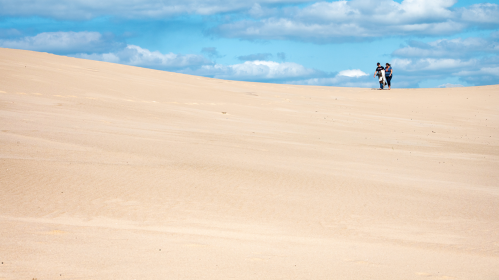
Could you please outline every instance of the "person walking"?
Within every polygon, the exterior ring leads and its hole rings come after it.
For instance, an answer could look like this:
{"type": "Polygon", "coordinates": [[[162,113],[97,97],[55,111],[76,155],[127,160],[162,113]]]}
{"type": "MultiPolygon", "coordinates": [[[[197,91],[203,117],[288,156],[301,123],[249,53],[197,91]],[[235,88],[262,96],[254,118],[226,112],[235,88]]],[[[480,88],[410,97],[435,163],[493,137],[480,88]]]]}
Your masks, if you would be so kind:
{"type": "Polygon", "coordinates": [[[380,85],[380,86],[379,90],[383,90],[384,83],[385,85],[386,83],[385,73],[385,69],[378,61],[377,66],[377,67],[373,77],[379,76],[378,77],[380,85]]]}
{"type": "Polygon", "coordinates": [[[393,71],[393,70],[390,64],[386,62],[385,75],[388,86],[388,90],[392,89],[391,88],[391,82],[393,71]]]}

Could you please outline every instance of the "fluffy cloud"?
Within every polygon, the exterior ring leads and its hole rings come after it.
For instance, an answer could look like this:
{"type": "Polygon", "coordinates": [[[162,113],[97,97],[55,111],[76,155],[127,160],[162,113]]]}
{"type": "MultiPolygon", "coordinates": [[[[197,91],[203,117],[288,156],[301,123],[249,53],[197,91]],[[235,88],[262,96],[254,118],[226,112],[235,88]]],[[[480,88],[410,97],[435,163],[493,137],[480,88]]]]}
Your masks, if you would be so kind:
{"type": "MultiPolygon", "coordinates": [[[[133,45],[128,45],[124,49],[114,52],[107,53],[79,54],[75,54],[70,56],[81,58],[137,66],[156,69],[173,71],[181,73],[223,79],[234,80],[266,82],[289,83],[300,81],[304,84],[313,84],[305,80],[315,77],[324,77],[329,76],[325,73],[314,69],[307,68],[300,64],[289,62],[259,61],[261,60],[247,61],[243,63],[230,65],[216,64],[201,55],[191,54],[184,55],[171,53],[163,54],[157,51],[152,51],[133,45]]],[[[342,75],[359,76],[363,72],[359,70],[346,70],[342,75]]]]}
{"type": "Polygon", "coordinates": [[[393,59],[392,62],[395,77],[400,77],[410,85],[415,86],[424,80],[439,79],[443,79],[451,77],[457,77],[462,81],[474,85],[490,85],[499,83],[499,56],[495,56],[490,58],[461,60],[463,59],[449,59],[451,58],[437,59],[430,58],[422,59],[393,59]]]}
{"type": "Polygon", "coordinates": [[[23,37],[18,39],[0,40],[0,46],[6,48],[24,49],[38,51],[51,52],[61,54],[67,54],[79,52],[100,52],[112,50],[118,48],[123,47],[123,44],[115,41],[113,35],[106,35],[96,32],[43,32],[35,36],[27,37],[23,37]]]}
{"type": "Polygon", "coordinates": [[[323,1],[317,2],[313,0],[258,0],[236,1],[210,0],[141,0],[127,1],[109,0],[105,1],[89,0],[0,0],[0,16],[25,17],[45,17],[68,20],[85,20],[105,16],[131,19],[162,19],[173,16],[192,15],[210,16],[224,14],[224,17],[213,17],[209,20],[217,19],[225,22],[209,30],[208,33],[228,38],[239,38],[251,40],[294,40],[318,43],[351,42],[370,40],[391,36],[434,36],[455,34],[464,30],[477,27],[493,29],[499,27],[499,5],[492,3],[483,3],[461,8],[452,7],[458,0],[404,0],[400,3],[393,0],[355,0],[323,1]]]}
{"type": "Polygon", "coordinates": [[[194,70],[188,69],[179,72],[222,79],[273,82],[283,82],[307,78],[318,75],[325,75],[322,72],[312,69],[307,68],[299,64],[288,62],[281,63],[270,61],[247,61],[241,64],[225,65],[218,64],[214,65],[204,65],[199,68],[194,70]]]}
{"type": "Polygon", "coordinates": [[[251,9],[255,5],[301,3],[311,1],[309,0],[258,0],[236,1],[212,0],[137,0],[131,1],[109,0],[103,1],[97,0],[0,0],[0,16],[37,16],[61,19],[78,20],[96,18],[94,17],[110,15],[123,18],[158,18],[186,14],[211,15],[219,13],[224,13],[251,9]]]}
{"type": "Polygon", "coordinates": [[[496,4],[486,3],[477,4],[473,5],[467,8],[463,8],[458,10],[460,12],[462,19],[468,22],[472,22],[486,24],[499,24],[499,6],[496,4]]]}
{"type": "Polygon", "coordinates": [[[472,37],[464,39],[459,38],[450,40],[445,39],[426,43],[415,41],[409,42],[409,46],[406,46],[394,51],[391,55],[395,57],[391,62],[397,74],[401,74],[404,79],[409,80],[416,84],[425,79],[442,79],[450,77],[458,77],[460,81],[475,85],[499,84],[499,49],[498,34],[497,32],[488,37],[472,37]]]}
{"type": "MultiPolygon", "coordinates": [[[[330,86],[345,87],[361,87],[359,88],[377,87],[378,85],[377,79],[375,79],[366,74],[362,76],[346,76],[338,74],[332,77],[321,77],[290,81],[289,84],[306,85],[330,86]]],[[[344,72],[343,70],[339,73],[344,72]]]]}
{"type": "MultiPolygon", "coordinates": [[[[23,37],[18,39],[0,40],[0,47],[31,50],[38,51],[42,51],[82,58],[110,62],[157,69],[173,70],[188,67],[194,67],[204,65],[212,65],[211,61],[202,55],[192,54],[188,54],[184,55],[171,53],[163,54],[157,51],[152,51],[133,45],[129,45],[116,41],[113,35],[105,35],[98,32],[45,32],[29,37],[23,37]]],[[[217,53],[215,48],[206,48],[206,51],[212,54],[217,53]]]]}
{"type": "MultiPolygon", "coordinates": [[[[281,63],[270,61],[263,61],[257,60],[231,65],[215,64],[204,56],[195,54],[185,54],[185,55],[170,53],[164,54],[158,51],[152,51],[133,45],[127,45],[125,48],[114,52],[85,54],[83,53],[70,55],[75,57],[116,63],[177,72],[182,73],[222,79],[251,81],[274,82],[287,82],[297,80],[301,80],[316,76],[325,76],[326,74],[320,71],[308,68],[296,63],[288,62],[281,63]]],[[[209,53],[213,52],[213,48],[209,48],[204,52],[209,53]]]]}
{"type": "Polygon", "coordinates": [[[464,60],[458,59],[445,58],[439,59],[430,58],[416,59],[400,59],[396,58],[392,60],[393,66],[404,72],[418,73],[422,74],[432,72],[443,72],[452,71],[455,69],[459,68],[463,69],[471,67],[475,67],[478,65],[478,61],[475,59],[464,60]]]}
{"type": "Polygon", "coordinates": [[[97,60],[130,65],[156,69],[172,70],[190,67],[196,67],[213,63],[202,55],[190,54],[184,55],[171,53],[163,54],[158,51],[152,51],[133,45],[127,45],[124,49],[114,52],[98,54],[99,53],[87,54],[77,54],[71,56],[87,59],[97,60]]]}
{"type": "Polygon", "coordinates": [[[194,70],[187,69],[178,72],[222,79],[282,83],[288,84],[309,85],[334,86],[351,87],[372,87],[377,85],[377,81],[373,78],[369,79],[369,75],[358,69],[341,71],[336,74],[332,73],[326,73],[318,70],[307,68],[299,64],[288,62],[279,63],[272,61],[247,61],[243,63],[231,65],[223,65],[219,64],[213,65],[206,65],[194,70]]]}
{"type": "Polygon", "coordinates": [[[474,69],[468,69],[460,71],[454,74],[454,75],[459,77],[459,79],[468,83],[476,85],[484,85],[499,84],[499,64],[492,66],[478,67],[474,69]]]}
{"type": "MultiPolygon", "coordinates": [[[[201,54],[188,54],[162,53],[158,51],[153,51],[134,45],[126,45],[112,40],[112,36],[107,37],[97,32],[46,32],[30,37],[25,37],[13,40],[0,40],[0,46],[4,47],[48,52],[62,54],[74,57],[129,65],[157,69],[224,79],[275,82],[283,82],[320,76],[326,76],[323,72],[305,67],[302,65],[290,62],[276,62],[264,60],[272,56],[271,54],[256,54],[239,57],[245,60],[251,60],[243,63],[230,65],[216,64],[201,54]]],[[[211,57],[220,57],[219,53],[215,47],[205,47],[200,51],[211,57]]],[[[285,58],[285,53],[279,53],[278,57],[285,58]]]]}
{"type": "Polygon", "coordinates": [[[436,35],[444,35],[455,34],[468,28],[480,26],[487,28],[496,28],[499,24],[499,6],[495,4],[485,4],[473,5],[466,8],[452,9],[457,0],[405,0],[400,3],[390,0],[371,1],[367,0],[352,0],[348,1],[318,2],[305,7],[287,7],[277,10],[273,8],[266,12],[262,7],[257,8],[258,13],[251,10],[248,15],[256,15],[254,19],[248,19],[225,23],[213,28],[211,32],[223,37],[253,40],[258,39],[271,40],[275,39],[305,41],[321,43],[370,40],[387,36],[436,35]]]}
{"type": "Polygon", "coordinates": [[[459,38],[455,39],[443,39],[428,43],[414,41],[410,41],[407,46],[396,50],[392,54],[393,56],[400,57],[405,57],[412,58],[416,57],[437,58],[445,57],[460,58],[467,58],[478,55],[499,53],[499,32],[495,32],[492,36],[488,38],[472,37],[464,39],[459,38]]]}
{"type": "Polygon", "coordinates": [[[358,77],[367,76],[368,74],[364,72],[359,69],[354,69],[352,70],[344,70],[339,72],[338,75],[338,76],[353,77],[358,77]]]}

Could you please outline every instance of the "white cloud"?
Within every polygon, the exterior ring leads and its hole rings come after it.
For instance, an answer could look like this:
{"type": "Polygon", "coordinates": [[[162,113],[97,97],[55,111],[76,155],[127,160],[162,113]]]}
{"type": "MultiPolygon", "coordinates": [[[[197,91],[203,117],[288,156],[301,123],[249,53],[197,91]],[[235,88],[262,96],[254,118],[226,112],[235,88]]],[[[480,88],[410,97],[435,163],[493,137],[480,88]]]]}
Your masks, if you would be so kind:
{"type": "MultiPolygon", "coordinates": [[[[153,51],[134,45],[125,45],[114,41],[97,32],[45,32],[34,36],[13,40],[0,40],[0,47],[24,49],[57,53],[79,58],[95,60],[178,72],[225,79],[260,81],[284,81],[309,78],[313,76],[324,76],[324,73],[293,62],[277,62],[254,59],[265,59],[273,55],[268,53],[248,55],[240,58],[247,60],[252,59],[243,63],[230,65],[215,64],[204,56],[197,54],[190,54],[162,53],[158,51],[153,51]]],[[[215,47],[202,48],[202,52],[214,57],[220,56],[215,47]]],[[[285,53],[279,53],[279,58],[285,58],[285,53]]]]}
{"type": "Polygon", "coordinates": [[[347,38],[350,40],[355,40],[355,37],[374,38],[378,34],[374,33],[370,33],[370,30],[352,23],[332,23],[324,24],[299,22],[291,19],[279,18],[270,18],[258,22],[250,21],[243,21],[221,25],[211,31],[224,37],[235,38],[242,38],[252,40],[256,39],[273,40],[286,40],[311,41],[319,43],[324,43],[329,42],[334,38],[340,38],[342,42],[347,38]]]}
{"type": "Polygon", "coordinates": [[[280,81],[305,78],[322,73],[316,70],[307,68],[299,64],[288,62],[281,63],[270,61],[257,61],[247,61],[241,64],[225,65],[218,64],[214,65],[205,65],[195,70],[187,69],[180,72],[191,74],[223,79],[258,81],[280,81]]]}
{"type": "MultiPolygon", "coordinates": [[[[476,85],[499,84],[499,33],[495,32],[487,37],[477,37],[435,40],[427,43],[416,41],[409,42],[408,46],[395,50],[391,55],[395,57],[392,61],[393,70],[397,73],[401,73],[404,79],[412,79],[416,84],[423,80],[434,79],[444,79],[452,76],[457,77],[468,84],[476,85]]],[[[445,84],[441,86],[449,86],[445,84]]]]}
{"type": "MultiPolygon", "coordinates": [[[[255,3],[248,12],[249,15],[254,18],[260,18],[269,17],[275,15],[279,13],[279,9],[274,7],[269,7],[263,6],[258,3],[255,3]]],[[[312,1],[308,1],[306,2],[310,2],[312,1]]]]}
{"type": "Polygon", "coordinates": [[[489,74],[491,75],[498,76],[499,78],[499,66],[497,67],[485,67],[480,69],[481,72],[485,74],[489,74]]]}
{"type": "Polygon", "coordinates": [[[459,79],[468,83],[476,85],[486,85],[499,84],[499,63],[492,66],[478,67],[472,69],[468,69],[460,71],[456,71],[453,75],[459,77],[459,79]]]}
{"type": "Polygon", "coordinates": [[[379,28],[383,24],[389,23],[394,25],[420,23],[423,20],[439,20],[451,18],[452,12],[448,9],[453,6],[457,1],[453,0],[405,0],[400,3],[390,0],[383,0],[377,1],[363,0],[341,1],[329,2],[318,2],[302,9],[296,9],[290,10],[285,14],[290,17],[294,16],[300,19],[304,22],[358,22],[363,21],[377,23],[379,28]]]}
{"type": "Polygon", "coordinates": [[[469,7],[460,9],[462,16],[463,20],[470,22],[483,23],[485,24],[490,23],[495,23],[495,24],[499,23],[499,7],[497,4],[487,3],[483,3],[479,4],[476,4],[469,7]]]}
{"type": "Polygon", "coordinates": [[[334,76],[327,76],[323,77],[317,76],[304,79],[297,79],[287,82],[291,84],[308,85],[328,86],[349,87],[373,87],[378,85],[377,79],[374,79],[364,72],[358,69],[354,69],[352,70],[344,70],[339,72],[334,76]]]}
{"type": "Polygon", "coordinates": [[[409,59],[402,59],[394,58],[391,63],[394,69],[406,72],[416,73],[416,75],[420,75],[425,73],[433,75],[436,74],[433,72],[438,72],[442,73],[442,71],[448,72],[449,70],[453,71],[456,69],[465,69],[471,67],[475,67],[479,62],[475,59],[464,60],[458,59],[436,59],[432,58],[416,59],[415,60],[409,59]]]}
{"type": "Polygon", "coordinates": [[[281,3],[298,3],[309,2],[312,0],[258,0],[236,1],[212,0],[136,0],[132,1],[110,0],[32,0],[0,0],[0,16],[36,16],[75,20],[88,19],[94,18],[100,16],[110,15],[123,18],[161,18],[171,16],[186,14],[211,15],[219,13],[233,12],[252,8],[255,5],[276,4],[281,3]]]}
{"type": "Polygon", "coordinates": [[[462,70],[455,74],[457,76],[465,77],[468,76],[477,76],[488,75],[495,76],[499,77],[499,66],[495,67],[484,67],[476,69],[470,70],[462,70]]]}
{"type": "Polygon", "coordinates": [[[211,64],[212,62],[203,56],[194,54],[188,54],[184,55],[171,53],[163,54],[158,51],[152,51],[133,45],[128,45],[123,49],[116,52],[97,54],[99,53],[87,54],[80,54],[72,55],[75,57],[123,64],[158,69],[169,69],[190,67],[211,64]]]}
{"type": "Polygon", "coordinates": [[[50,52],[64,54],[80,52],[98,52],[107,51],[122,46],[121,43],[114,41],[113,36],[109,35],[107,36],[97,32],[45,32],[32,36],[25,37],[17,39],[4,40],[0,40],[0,46],[5,48],[24,49],[29,50],[50,52]]]}
{"type": "Polygon", "coordinates": [[[211,33],[224,37],[233,38],[273,40],[294,40],[321,43],[370,40],[390,36],[406,36],[447,35],[457,33],[469,28],[480,27],[495,29],[499,24],[499,5],[492,3],[483,3],[461,8],[452,7],[458,0],[404,0],[400,3],[393,0],[355,0],[323,1],[317,2],[313,0],[258,0],[236,1],[212,0],[135,0],[131,1],[109,0],[0,0],[0,16],[26,17],[33,16],[70,20],[85,20],[105,16],[139,19],[163,19],[167,17],[187,15],[198,15],[207,16],[228,13],[234,13],[224,18],[225,23],[211,29],[211,33]],[[313,3],[307,6],[299,5],[304,3],[313,3]]]}
{"type": "Polygon", "coordinates": [[[354,77],[358,77],[367,76],[368,74],[364,72],[359,69],[354,69],[352,70],[344,70],[339,72],[338,75],[339,76],[354,77]]]}
{"type": "MultiPolygon", "coordinates": [[[[116,52],[99,54],[95,53],[91,54],[78,54],[70,56],[81,58],[124,64],[149,68],[167,70],[188,74],[222,79],[235,80],[267,82],[290,83],[301,81],[301,84],[311,84],[306,80],[314,77],[320,77],[327,76],[325,73],[314,69],[307,68],[302,65],[291,62],[280,62],[255,60],[242,63],[229,65],[215,64],[201,55],[189,54],[183,55],[171,53],[167,54],[163,54],[157,51],[152,51],[133,45],[129,45],[124,49],[116,52]]],[[[366,74],[359,70],[347,70],[342,73],[359,77],[366,74]]],[[[339,79],[344,78],[349,79],[349,77],[339,75],[339,79]]]]}
{"type": "Polygon", "coordinates": [[[488,38],[472,37],[464,39],[459,38],[455,39],[442,39],[427,43],[412,41],[408,43],[408,46],[395,50],[392,54],[393,56],[402,57],[424,57],[441,58],[445,57],[460,58],[470,57],[476,55],[495,53],[499,53],[499,38],[492,36],[488,38]]]}
{"type": "Polygon", "coordinates": [[[301,80],[296,80],[288,82],[289,84],[304,85],[328,86],[345,87],[353,87],[366,88],[375,87],[379,86],[377,80],[372,79],[370,80],[364,77],[360,78],[341,76],[334,76],[336,77],[322,78],[313,78],[301,80]]]}
{"type": "Polygon", "coordinates": [[[341,0],[330,2],[318,2],[303,8],[298,7],[282,8],[277,12],[267,13],[268,17],[262,16],[263,12],[258,9],[258,13],[252,10],[249,15],[257,14],[253,20],[243,20],[221,24],[210,31],[223,37],[235,38],[274,40],[272,39],[307,41],[318,43],[322,43],[365,40],[389,36],[434,35],[446,35],[458,33],[467,28],[482,26],[493,28],[499,26],[499,9],[497,4],[482,4],[456,9],[452,8],[457,0],[405,0],[400,3],[390,0],[371,1],[367,0],[357,0],[345,1],[341,0]]]}

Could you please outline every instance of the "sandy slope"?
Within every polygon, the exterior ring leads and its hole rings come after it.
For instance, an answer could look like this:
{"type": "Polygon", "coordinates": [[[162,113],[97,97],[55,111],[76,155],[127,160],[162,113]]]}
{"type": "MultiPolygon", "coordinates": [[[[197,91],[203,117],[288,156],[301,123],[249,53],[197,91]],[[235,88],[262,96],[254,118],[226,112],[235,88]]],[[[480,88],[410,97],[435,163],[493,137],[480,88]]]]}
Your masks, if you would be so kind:
{"type": "Polygon", "coordinates": [[[0,279],[402,279],[499,279],[499,86],[445,89],[397,89],[383,92],[366,89],[294,86],[225,81],[18,50],[0,49],[0,262],[0,279]]]}

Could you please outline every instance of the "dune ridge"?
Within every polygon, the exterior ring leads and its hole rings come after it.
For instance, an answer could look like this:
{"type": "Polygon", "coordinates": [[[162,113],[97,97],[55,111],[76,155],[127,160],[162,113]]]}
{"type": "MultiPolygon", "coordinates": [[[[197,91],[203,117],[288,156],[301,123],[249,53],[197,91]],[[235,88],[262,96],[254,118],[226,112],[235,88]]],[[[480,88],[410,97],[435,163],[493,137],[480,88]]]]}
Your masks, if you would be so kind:
{"type": "Polygon", "coordinates": [[[398,89],[379,91],[361,88],[318,87],[227,81],[21,50],[0,49],[0,279],[403,279],[499,279],[499,85],[448,89],[398,89]]]}

